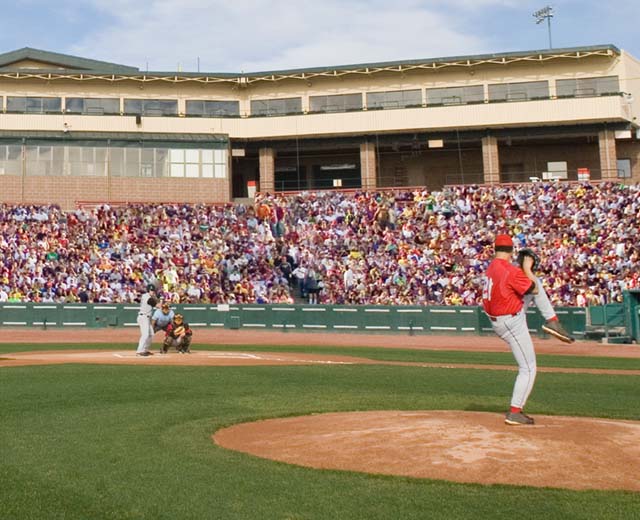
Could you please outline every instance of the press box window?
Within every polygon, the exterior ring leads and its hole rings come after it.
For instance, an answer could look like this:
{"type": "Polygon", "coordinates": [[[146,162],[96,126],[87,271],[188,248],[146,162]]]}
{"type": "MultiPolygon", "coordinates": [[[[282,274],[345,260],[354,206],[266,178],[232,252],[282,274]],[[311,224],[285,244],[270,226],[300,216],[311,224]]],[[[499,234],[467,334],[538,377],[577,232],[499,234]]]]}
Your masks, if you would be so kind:
{"type": "Polygon", "coordinates": [[[310,111],[323,113],[330,112],[342,112],[360,110],[363,108],[363,103],[362,94],[359,93],[355,94],[330,95],[326,96],[310,96],[310,111]]]}
{"type": "Polygon", "coordinates": [[[398,108],[417,107],[422,105],[422,90],[416,90],[397,91],[377,92],[371,92],[366,94],[367,104],[367,109],[391,109],[398,108]]]}
{"type": "Polygon", "coordinates": [[[301,98],[287,98],[283,99],[275,99],[253,100],[251,101],[250,108],[252,116],[272,116],[294,114],[298,114],[302,112],[302,102],[301,98]]]}
{"type": "Polygon", "coordinates": [[[540,99],[548,99],[549,95],[549,87],[547,81],[538,81],[534,82],[530,82],[495,84],[488,86],[489,102],[513,101],[524,101],[540,99]]]}
{"type": "Polygon", "coordinates": [[[11,97],[7,97],[7,112],[20,113],[56,113],[61,112],[61,98],[47,97],[11,97]]]}
{"type": "Polygon", "coordinates": [[[178,104],[177,100],[168,100],[148,99],[144,100],[138,99],[124,99],[124,110],[125,114],[130,115],[157,116],[174,116],[178,114],[178,104]]]}
{"type": "Polygon", "coordinates": [[[606,76],[608,77],[586,78],[581,78],[556,81],[556,93],[558,97],[588,97],[606,95],[618,94],[620,91],[618,76],[606,76]]]}
{"type": "Polygon", "coordinates": [[[189,116],[212,117],[238,117],[240,114],[239,105],[239,101],[220,101],[206,100],[202,101],[198,100],[186,100],[186,115],[189,116]]]}
{"type": "Polygon", "coordinates": [[[65,105],[65,109],[67,113],[91,115],[115,115],[120,113],[120,100],[112,98],[66,98],[65,105]]]}
{"type": "Polygon", "coordinates": [[[484,88],[481,84],[475,86],[453,87],[430,89],[426,89],[426,98],[427,106],[433,106],[454,105],[474,103],[480,103],[484,102],[484,88]]]}

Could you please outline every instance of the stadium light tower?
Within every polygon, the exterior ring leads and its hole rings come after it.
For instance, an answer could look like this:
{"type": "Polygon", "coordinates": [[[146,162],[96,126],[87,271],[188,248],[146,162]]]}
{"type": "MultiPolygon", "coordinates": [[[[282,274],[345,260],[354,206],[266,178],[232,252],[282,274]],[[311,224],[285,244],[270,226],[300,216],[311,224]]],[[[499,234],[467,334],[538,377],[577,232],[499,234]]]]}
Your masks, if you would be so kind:
{"type": "Polygon", "coordinates": [[[533,13],[533,15],[536,19],[536,24],[541,24],[546,18],[548,27],[549,48],[552,49],[551,20],[554,15],[553,13],[553,9],[551,6],[547,6],[533,13]]]}

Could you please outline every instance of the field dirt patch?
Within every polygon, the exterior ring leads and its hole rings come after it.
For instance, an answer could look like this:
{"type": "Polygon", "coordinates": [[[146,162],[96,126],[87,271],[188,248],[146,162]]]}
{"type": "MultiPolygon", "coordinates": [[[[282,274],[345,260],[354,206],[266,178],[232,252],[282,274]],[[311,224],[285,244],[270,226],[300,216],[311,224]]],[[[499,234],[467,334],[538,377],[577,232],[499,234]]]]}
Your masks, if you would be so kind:
{"type": "Polygon", "coordinates": [[[86,364],[143,365],[168,366],[180,365],[187,366],[241,366],[264,365],[278,366],[287,365],[333,365],[358,364],[372,364],[376,362],[366,359],[347,356],[326,355],[320,354],[269,352],[234,352],[212,351],[195,351],[190,354],[180,354],[174,351],[162,355],[157,352],[153,355],[146,357],[137,356],[134,351],[86,350],[65,350],[61,351],[37,351],[8,354],[0,359],[0,367],[75,363],[86,364]]]}
{"type": "Polygon", "coordinates": [[[500,414],[480,412],[446,411],[377,411],[373,412],[334,413],[266,420],[236,425],[216,432],[212,438],[217,445],[260,457],[308,467],[446,480],[466,483],[503,484],[583,490],[588,489],[640,491],[638,472],[640,465],[640,422],[557,416],[535,416],[536,424],[532,426],[506,426],[500,414]]]}

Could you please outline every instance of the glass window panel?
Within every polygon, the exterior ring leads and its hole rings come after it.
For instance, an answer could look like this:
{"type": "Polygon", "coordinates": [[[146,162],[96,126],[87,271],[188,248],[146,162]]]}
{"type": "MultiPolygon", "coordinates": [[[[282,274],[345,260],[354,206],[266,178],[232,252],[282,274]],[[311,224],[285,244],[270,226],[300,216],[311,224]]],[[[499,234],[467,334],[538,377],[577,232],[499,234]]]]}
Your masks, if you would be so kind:
{"type": "Polygon", "coordinates": [[[427,105],[449,105],[473,103],[484,102],[484,89],[482,85],[474,85],[476,86],[453,87],[430,89],[426,90],[427,105]]]}
{"type": "Polygon", "coordinates": [[[61,112],[61,98],[43,98],[42,100],[43,110],[46,112],[61,112]]]}
{"type": "Polygon", "coordinates": [[[82,155],[81,148],[79,147],[69,146],[68,148],[67,146],[68,161],[71,162],[80,162],[82,159],[82,155]]]}
{"type": "Polygon", "coordinates": [[[92,162],[94,159],[94,148],[90,147],[80,147],[81,153],[82,160],[84,162],[92,162]]]}
{"type": "Polygon", "coordinates": [[[508,91],[508,86],[505,84],[498,84],[494,85],[488,85],[488,93],[489,101],[501,101],[506,100],[508,91]]]}
{"type": "Polygon", "coordinates": [[[21,159],[22,157],[22,147],[18,145],[8,145],[7,148],[8,159],[10,160],[14,160],[21,159]]]}
{"type": "Polygon", "coordinates": [[[363,104],[362,101],[362,94],[358,93],[356,94],[347,94],[342,96],[344,103],[344,108],[347,110],[357,110],[362,109],[363,104]]]}
{"type": "Polygon", "coordinates": [[[170,172],[171,177],[184,177],[184,164],[180,163],[171,163],[170,172]]]}
{"type": "Polygon", "coordinates": [[[115,114],[120,114],[120,103],[119,99],[107,98],[85,98],[83,101],[83,108],[82,113],[90,115],[115,114]]]}
{"type": "Polygon", "coordinates": [[[142,114],[143,107],[142,100],[132,99],[124,99],[124,114],[142,114]]]}
{"type": "Polygon", "coordinates": [[[80,98],[66,98],[65,103],[65,108],[66,112],[73,113],[82,113],[84,110],[84,99],[80,98]]]}
{"type": "Polygon", "coordinates": [[[302,102],[301,98],[291,98],[283,100],[285,113],[289,114],[300,113],[302,112],[302,102]]]}
{"type": "Polygon", "coordinates": [[[268,113],[269,106],[266,100],[251,100],[251,115],[264,115],[268,113]]]}
{"type": "Polygon", "coordinates": [[[282,115],[302,112],[302,102],[301,98],[287,98],[285,99],[253,100],[251,102],[251,115],[282,115]]]}
{"type": "Polygon", "coordinates": [[[184,162],[184,152],[186,152],[182,149],[170,149],[169,151],[170,157],[170,161],[173,162],[184,162]]]}
{"type": "Polygon", "coordinates": [[[619,93],[620,89],[618,76],[606,76],[608,77],[590,78],[581,78],[556,81],[556,92],[558,97],[582,97],[595,96],[605,94],[610,94],[619,93]]]}
{"type": "Polygon", "coordinates": [[[214,176],[214,165],[212,164],[203,164],[202,167],[202,177],[207,178],[213,178],[214,176]]]}
{"type": "Polygon", "coordinates": [[[141,150],[141,161],[146,163],[150,163],[154,161],[154,154],[155,150],[152,148],[144,148],[142,149],[141,150]]]}
{"type": "Polygon", "coordinates": [[[205,163],[213,163],[214,161],[214,157],[213,150],[202,150],[202,162],[205,163]]]}
{"type": "Polygon", "coordinates": [[[409,90],[405,91],[399,91],[377,92],[367,93],[367,106],[370,108],[400,108],[412,106],[420,106],[422,103],[422,94],[421,90],[409,90]]]}
{"type": "Polygon", "coordinates": [[[118,114],[120,110],[120,103],[119,99],[106,99],[102,98],[100,99],[94,98],[96,99],[85,99],[85,113],[90,114],[94,114],[99,115],[100,113],[109,114],[118,114]]]}
{"type": "Polygon", "coordinates": [[[226,164],[215,164],[214,169],[216,178],[226,178],[226,164]]]}
{"type": "Polygon", "coordinates": [[[198,150],[189,149],[185,150],[185,161],[188,163],[199,163],[199,150],[198,150]]]}
{"type": "Polygon", "coordinates": [[[43,113],[43,103],[41,98],[26,98],[26,113],[43,113]]]}
{"type": "Polygon", "coordinates": [[[355,110],[362,109],[362,94],[345,94],[343,95],[319,96],[310,96],[310,110],[313,112],[343,112],[349,110],[355,110]]]}
{"type": "Polygon", "coordinates": [[[543,99],[549,97],[548,81],[538,81],[536,82],[529,82],[489,85],[489,101],[523,101],[535,99],[543,99]]]}
{"type": "Polygon", "coordinates": [[[11,112],[28,113],[61,112],[61,98],[22,97],[7,97],[7,111],[11,112]]]}
{"type": "Polygon", "coordinates": [[[125,176],[130,177],[140,177],[140,150],[138,149],[127,148],[125,151],[125,176]]]}
{"type": "Polygon", "coordinates": [[[142,100],[142,113],[146,116],[164,116],[177,115],[177,100],[142,100]]]}
{"type": "Polygon", "coordinates": [[[597,83],[598,87],[598,93],[601,94],[619,93],[620,91],[619,80],[618,76],[611,76],[609,77],[603,77],[599,78],[597,83]]]}
{"type": "Polygon", "coordinates": [[[26,112],[26,98],[22,97],[7,97],[7,112],[16,112],[21,113],[26,112]]]}
{"type": "Polygon", "coordinates": [[[106,163],[107,161],[107,148],[95,148],[95,157],[96,161],[102,163],[106,163]]]}
{"type": "Polygon", "coordinates": [[[205,115],[205,108],[204,101],[192,100],[187,100],[185,108],[186,112],[186,116],[187,115],[195,116],[193,115],[201,116],[205,115]]]}
{"type": "Polygon", "coordinates": [[[207,100],[203,101],[191,100],[186,100],[186,115],[195,115],[215,117],[224,117],[239,116],[239,101],[223,101],[207,100]]]}
{"type": "Polygon", "coordinates": [[[0,175],[18,175],[22,174],[22,146],[7,145],[5,146],[0,146],[1,153],[0,158],[0,175]]]}
{"type": "Polygon", "coordinates": [[[217,163],[225,163],[226,165],[227,152],[226,150],[218,149],[214,150],[213,149],[214,157],[214,162],[217,163]]]}
{"type": "Polygon", "coordinates": [[[195,178],[199,177],[199,164],[195,164],[187,163],[185,169],[185,175],[186,177],[195,178]]]}
{"type": "Polygon", "coordinates": [[[25,149],[25,155],[26,161],[35,161],[37,160],[38,152],[38,147],[36,146],[26,146],[25,149]]]}
{"type": "Polygon", "coordinates": [[[110,158],[110,169],[111,175],[119,177],[123,176],[124,172],[124,148],[118,148],[114,147],[109,150],[110,158]]]}

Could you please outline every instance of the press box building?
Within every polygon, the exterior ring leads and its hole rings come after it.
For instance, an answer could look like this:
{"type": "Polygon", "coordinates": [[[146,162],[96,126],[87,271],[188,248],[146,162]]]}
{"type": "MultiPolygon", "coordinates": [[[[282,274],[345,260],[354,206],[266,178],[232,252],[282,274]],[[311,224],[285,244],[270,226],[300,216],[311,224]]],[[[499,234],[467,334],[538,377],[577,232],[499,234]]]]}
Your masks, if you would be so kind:
{"type": "Polygon", "coordinates": [[[0,54],[0,201],[10,203],[57,203],[68,209],[84,203],[155,202],[229,202],[251,196],[255,190],[270,192],[330,189],[365,189],[415,187],[438,189],[453,184],[527,182],[543,179],[640,181],[640,136],[638,129],[640,90],[640,61],[612,45],[247,73],[153,72],[122,65],[27,48],[0,54]]]}

